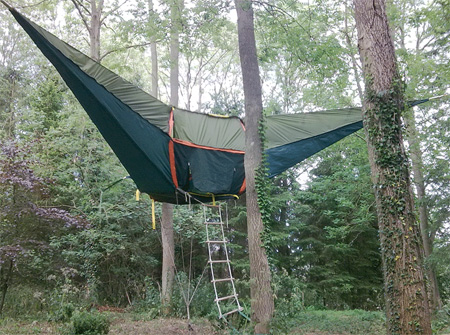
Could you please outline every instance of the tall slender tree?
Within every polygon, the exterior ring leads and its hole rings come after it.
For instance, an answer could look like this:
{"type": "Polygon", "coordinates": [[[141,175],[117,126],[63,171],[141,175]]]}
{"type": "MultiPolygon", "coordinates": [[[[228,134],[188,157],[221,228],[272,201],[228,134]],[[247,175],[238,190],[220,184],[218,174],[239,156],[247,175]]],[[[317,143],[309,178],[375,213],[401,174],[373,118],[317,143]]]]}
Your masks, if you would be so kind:
{"type": "Polygon", "coordinates": [[[71,0],[89,34],[89,44],[90,50],[89,54],[91,58],[99,62],[100,62],[104,55],[110,53],[109,51],[102,56],[101,51],[101,28],[105,21],[110,15],[115,13],[125,4],[126,0],[121,1],[117,0],[105,3],[105,0],[71,0]]]}
{"type": "MultiPolygon", "coordinates": [[[[158,63],[157,46],[155,41],[153,37],[150,46],[150,50],[152,69],[151,73],[152,81],[151,92],[154,97],[158,98],[158,93],[159,89],[158,84],[158,63]]],[[[151,15],[149,15],[153,12],[154,8],[153,0],[148,0],[149,16],[149,20],[151,19],[151,15]]],[[[151,21],[150,24],[151,26],[151,21]]]]}
{"type": "Polygon", "coordinates": [[[355,17],[358,34],[358,46],[362,62],[366,90],[363,106],[363,122],[369,149],[369,158],[375,193],[377,213],[379,225],[385,287],[386,310],[388,334],[431,334],[430,316],[423,271],[423,253],[419,227],[414,214],[414,205],[408,161],[403,143],[401,116],[404,106],[404,87],[398,71],[393,43],[391,37],[386,12],[385,0],[354,0],[355,17]]]}
{"type": "Polygon", "coordinates": [[[82,21],[89,34],[90,57],[98,62],[100,59],[100,36],[101,26],[105,17],[102,17],[104,6],[104,0],[92,0],[88,1],[78,0],[71,0],[77,10],[82,21]]]}
{"type": "MultiPolygon", "coordinates": [[[[164,203],[162,206],[162,216],[161,227],[163,254],[162,279],[162,301],[164,312],[167,313],[170,311],[170,304],[175,272],[175,265],[174,261],[175,257],[173,220],[173,204],[164,203]]],[[[179,33],[181,29],[181,13],[183,6],[183,0],[169,0],[171,20],[170,41],[170,104],[173,106],[178,106],[179,102],[178,87],[179,89],[179,33]]]]}
{"type": "MultiPolygon", "coordinates": [[[[430,17],[434,11],[440,11],[437,3],[431,6],[422,14],[423,10],[417,1],[397,1],[391,10],[395,19],[393,23],[396,39],[399,45],[399,54],[406,65],[407,81],[407,93],[414,97],[421,90],[428,92],[439,90],[442,86],[439,81],[435,81],[429,86],[427,77],[434,75],[430,71],[424,70],[424,58],[431,63],[436,62],[433,58],[429,59],[428,54],[439,55],[445,42],[437,45],[433,43],[436,35],[432,34],[432,21],[430,17]],[[411,36],[414,40],[414,48],[408,50],[407,41],[411,36]],[[411,18],[418,18],[414,24],[414,29],[411,25],[411,18]]],[[[430,228],[429,212],[429,199],[427,195],[425,177],[426,172],[420,140],[420,133],[417,128],[416,116],[412,108],[405,112],[404,118],[407,129],[405,138],[408,142],[417,201],[416,205],[418,209],[421,234],[424,248],[425,257],[428,261],[433,251],[433,243],[435,232],[430,228]]],[[[426,270],[429,283],[429,292],[430,306],[434,311],[442,306],[438,284],[433,262],[427,262],[426,270]]],[[[433,73],[440,72],[433,66],[433,73]]]]}
{"type": "Polygon", "coordinates": [[[269,323],[272,317],[274,309],[274,300],[270,282],[271,276],[268,260],[262,238],[264,226],[260,209],[258,203],[258,192],[256,183],[257,171],[261,171],[263,164],[263,145],[259,131],[261,125],[263,108],[262,103],[262,92],[255,38],[252,2],[248,0],[235,0],[238,23],[239,52],[241,61],[245,103],[246,149],[244,164],[246,179],[246,188],[247,224],[250,265],[250,280],[252,319],[255,323],[255,334],[269,334],[269,323]]]}
{"type": "MultiPolygon", "coordinates": [[[[423,171],[424,171],[423,157],[420,147],[420,143],[412,109],[404,114],[406,114],[404,119],[407,127],[407,138],[410,148],[410,153],[412,166],[413,178],[416,190],[418,205],[420,229],[425,257],[427,259],[431,256],[433,249],[433,236],[430,236],[430,231],[428,213],[428,206],[427,202],[425,180],[423,171]]],[[[427,274],[430,288],[429,289],[429,297],[432,310],[436,310],[442,307],[442,303],[436,274],[433,263],[427,266],[427,274]]]]}

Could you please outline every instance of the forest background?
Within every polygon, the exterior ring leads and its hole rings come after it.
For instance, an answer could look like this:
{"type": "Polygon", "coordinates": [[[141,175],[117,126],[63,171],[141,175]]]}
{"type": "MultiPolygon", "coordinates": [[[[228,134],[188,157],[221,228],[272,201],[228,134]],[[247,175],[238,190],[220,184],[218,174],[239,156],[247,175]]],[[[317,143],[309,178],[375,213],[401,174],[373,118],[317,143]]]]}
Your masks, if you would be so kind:
{"type": "MultiPolygon", "coordinates": [[[[44,316],[52,320],[62,319],[66,310],[109,305],[156,317],[160,315],[161,247],[159,226],[152,231],[149,198],[135,199],[135,186],[130,178],[110,186],[128,174],[63,82],[6,10],[0,11],[0,218],[0,314],[5,318],[44,316]]],[[[362,133],[355,133],[271,181],[271,222],[265,235],[272,273],[276,307],[275,323],[283,330],[304,310],[383,310],[383,285],[375,202],[371,184],[366,142],[362,133]]],[[[364,91],[351,2],[278,0],[269,2],[254,2],[257,45],[263,85],[263,97],[266,114],[303,112],[360,105],[364,91]]],[[[182,11],[182,31],[180,35],[180,107],[209,113],[244,116],[244,108],[234,9],[228,1],[199,1],[186,3],[182,11]]],[[[450,237],[449,98],[419,105],[408,111],[406,132],[411,158],[419,156],[425,194],[416,200],[417,207],[426,207],[429,223],[425,233],[433,250],[426,260],[426,268],[435,274],[440,297],[432,302],[437,316],[436,329],[444,328],[450,317],[450,237]]],[[[153,75],[150,56],[151,43],[157,44],[160,99],[169,102],[170,32],[169,2],[109,0],[103,6],[99,58],[102,64],[150,93],[153,75]]],[[[401,72],[405,81],[408,99],[422,99],[449,93],[450,1],[395,0],[389,4],[389,17],[401,72]]],[[[174,211],[176,280],[171,309],[171,316],[183,317],[187,311],[182,292],[193,291],[200,280],[190,311],[194,316],[215,318],[214,293],[205,273],[207,251],[204,242],[203,211],[198,206],[176,206],[174,211]]],[[[75,4],[89,7],[100,0],[46,1],[38,2],[23,0],[12,4],[30,18],[73,46],[89,54],[90,42],[88,31],[75,4]]],[[[247,249],[245,198],[227,203],[229,224],[227,232],[237,287],[244,306],[249,306],[249,269],[247,249]]]]}

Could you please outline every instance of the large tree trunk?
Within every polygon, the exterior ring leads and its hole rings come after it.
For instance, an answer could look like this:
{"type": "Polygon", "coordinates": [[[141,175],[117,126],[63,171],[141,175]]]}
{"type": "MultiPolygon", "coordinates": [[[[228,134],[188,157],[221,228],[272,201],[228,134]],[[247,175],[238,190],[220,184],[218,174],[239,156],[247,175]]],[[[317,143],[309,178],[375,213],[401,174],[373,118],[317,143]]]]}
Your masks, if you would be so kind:
{"type": "Polygon", "coordinates": [[[262,117],[262,95],[254,31],[253,13],[251,1],[245,0],[235,0],[238,20],[238,27],[239,49],[243,79],[245,103],[246,145],[245,162],[247,221],[250,267],[250,279],[252,319],[255,323],[255,334],[269,334],[269,323],[272,317],[274,309],[273,295],[270,282],[271,276],[266,252],[261,238],[264,228],[258,203],[255,179],[256,171],[262,167],[262,145],[259,133],[259,128],[262,117]]]}
{"type": "MultiPolygon", "coordinates": [[[[431,257],[433,241],[430,236],[428,214],[428,209],[425,190],[425,185],[423,173],[423,160],[416,128],[413,109],[404,116],[407,128],[407,137],[410,147],[411,158],[414,181],[416,187],[420,225],[420,229],[424,251],[425,258],[431,257]]],[[[439,288],[436,275],[435,270],[432,264],[428,264],[427,269],[427,274],[430,285],[429,297],[431,302],[432,309],[436,310],[442,307],[442,302],[440,296],[439,288]]]]}
{"type": "MultiPolygon", "coordinates": [[[[173,205],[165,203],[162,206],[162,220],[161,225],[163,254],[162,283],[162,301],[164,314],[170,311],[169,303],[170,305],[175,272],[174,255],[175,257],[173,222],[173,205]]],[[[170,48],[170,59],[171,63],[170,76],[170,102],[172,106],[178,106],[179,94],[178,96],[179,82],[179,33],[181,29],[181,13],[183,5],[183,0],[170,0],[171,19],[170,48]]]]}
{"type": "Polygon", "coordinates": [[[403,143],[401,128],[401,114],[404,108],[404,98],[403,85],[398,74],[393,43],[389,31],[384,0],[354,0],[356,22],[359,40],[358,45],[362,61],[366,88],[363,110],[364,127],[369,148],[369,156],[375,193],[378,220],[379,224],[385,286],[387,325],[389,334],[431,334],[430,316],[423,271],[423,253],[419,227],[414,214],[414,205],[410,179],[408,162],[403,143]]]}

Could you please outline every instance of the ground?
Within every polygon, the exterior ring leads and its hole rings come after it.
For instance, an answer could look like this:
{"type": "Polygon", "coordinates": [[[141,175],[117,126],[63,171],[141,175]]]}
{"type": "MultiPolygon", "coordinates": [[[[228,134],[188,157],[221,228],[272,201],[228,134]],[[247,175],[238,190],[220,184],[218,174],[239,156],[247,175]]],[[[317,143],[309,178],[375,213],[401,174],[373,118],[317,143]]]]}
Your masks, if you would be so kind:
{"type": "MultiPolygon", "coordinates": [[[[274,327],[273,334],[300,335],[385,335],[384,322],[375,314],[370,314],[360,311],[339,312],[335,311],[319,311],[310,312],[306,311],[289,321],[286,328],[282,329],[274,327]],[[371,315],[373,319],[369,320],[371,315]]],[[[239,334],[229,328],[219,329],[206,319],[197,319],[191,321],[191,330],[186,319],[168,318],[149,319],[145,314],[123,313],[107,313],[112,321],[109,335],[235,335],[239,334]]],[[[68,324],[40,321],[20,321],[6,318],[0,320],[0,335],[31,335],[35,334],[48,335],[68,335],[68,324]]],[[[450,328],[448,324],[433,334],[440,335],[450,335],[450,328]]],[[[243,331],[239,335],[248,335],[251,333],[243,331]]]]}
{"type": "MultiPolygon", "coordinates": [[[[208,321],[203,319],[193,321],[191,327],[191,332],[188,328],[189,326],[187,320],[179,319],[156,319],[148,321],[136,320],[133,315],[124,314],[122,315],[113,315],[109,335],[191,335],[219,335],[208,321]]],[[[65,326],[57,323],[41,322],[34,321],[26,322],[22,322],[7,320],[0,323],[0,335],[30,335],[34,334],[47,335],[58,335],[64,332],[65,326]]]]}

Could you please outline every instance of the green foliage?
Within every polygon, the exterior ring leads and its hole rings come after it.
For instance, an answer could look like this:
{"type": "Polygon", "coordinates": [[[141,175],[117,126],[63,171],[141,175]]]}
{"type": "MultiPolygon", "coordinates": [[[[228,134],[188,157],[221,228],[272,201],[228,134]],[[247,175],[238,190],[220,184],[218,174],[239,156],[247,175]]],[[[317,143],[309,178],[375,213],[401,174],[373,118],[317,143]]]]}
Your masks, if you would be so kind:
{"type": "Polygon", "coordinates": [[[160,301],[160,293],[158,289],[154,287],[150,277],[145,278],[146,285],[145,288],[145,293],[143,298],[134,300],[132,307],[133,312],[140,313],[145,313],[149,317],[153,318],[160,315],[160,310],[161,306],[160,301]]]}
{"type": "Polygon", "coordinates": [[[319,310],[309,309],[305,311],[297,313],[295,316],[285,315],[283,308],[278,309],[272,325],[274,334],[299,334],[313,332],[328,332],[334,334],[356,334],[381,335],[385,335],[385,322],[383,312],[372,312],[360,310],[339,311],[327,310],[319,310]]]}
{"type": "MultiPolygon", "coordinates": [[[[433,253],[428,260],[428,262],[434,265],[436,269],[438,276],[439,286],[441,297],[445,303],[450,304],[450,245],[448,242],[449,236],[449,232],[443,231],[440,235],[435,241],[433,253]]],[[[447,304],[447,311],[449,309],[447,304]]]]}
{"type": "Polygon", "coordinates": [[[261,3],[261,9],[256,14],[257,26],[256,32],[259,43],[259,59],[263,71],[262,76],[276,81],[266,99],[278,105],[277,111],[284,113],[299,112],[318,107],[332,108],[351,104],[355,94],[354,88],[349,88],[349,68],[347,52],[340,42],[340,35],[343,17],[342,8],[336,2],[317,1],[306,3],[291,1],[273,1],[269,3],[261,3]]]}
{"type": "Polygon", "coordinates": [[[300,281],[298,279],[288,275],[286,269],[281,273],[274,273],[272,280],[272,285],[274,289],[274,293],[277,299],[275,301],[277,314],[286,318],[292,318],[305,310],[305,298],[310,292],[307,287],[307,284],[300,281]]]}
{"type": "Polygon", "coordinates": [[[439,334],[446,334],[450,329],[450,306],[448,303],[435,313],[432,324],[433,331],[439,334]]]}
{"type": "Polygon", "coordinates": [[[73,324],[72,333],[74,335],[103,335],[109,333],[110,322],[109,318],[105,315],[97,312],[88,312],[84,311],[86,312],[75,313],[72,319],[73,324]]]}
{"type": "Polygon", "coordinates": [[[268,177],[269,173],[266,156],[264,153],[266,146],[265,125],[264,116],[262,116],[259,125],[258,133],[262,144],[262,161],[255,174],[255,181],[257,197],[257,201],[261,216],[261,219],[264,226],[264,233],[261,238],[266,248],[269,252],[269,259],[270,257],[270,250],[272,250],[270,243],[271,237],[270,227],[273,219],[272,212],[273,214],[273,209],[270,196],[271,182],[268,177]]]}
{"type": "MultiPolygon", "coordinates": [[[[38,177],[51,177],[46,198],[34,193],[26,196],[44,206],[55,205],[87,220],[90,225],[81,230],[54,227],[50,230],[32,217],[22,217],[18,232],[30,240],[43,236],[46,247],[39,252],[28,249],[15,268],[16,273],[6,297],[5,312],[6,316],[47,315],[53,320],[69,320],[71,308],[95,304],[127,306],[149,318],[159,316],[160,247],[159,232],[150,230],[150,204],[147,198],[137,204],[134,199],[135,186],[129,179],[107,190],[108,185],[127,174],[79,105],[29,41],[12,22],[10,14],[0,10],[0,103],[1,139],[13,133],[20,142],[33,142],[31,156],[41,163],[32,167],[38,177]]],[[[278,314],[275,325],[292,329],[299,314],[300,332],[304,324],[312,324],[314,329],[332,332],[331,324],[335,322],[337,331],[346,329],[344,313],[300,312],[311,306],[318,308],[356,308],[373,309],[382,307],[381,267],[376,219],[365,144],[359,137],[353,136],[318,154],[308,162],[270,181],[265,177],[266,169],[260,170],[258,196],[267,231],[264,237],[270,256],[278,314]],[[299,175],[303,169],[309,171],[310,181],[299,185],[299,175]]],[[[345,15],[351,21],[351,14],[343,12],[341,3],[326,1],[278,1],[255,3],[259,57],[264,85],[265,113],[298,112],[320,108],[333,108],[357,104],[350,57],[357,50],[343,42],[342,25],[345,15]]],[[[243,115],[242,89],[236,49],[235,24],[228,19],[229,1],[202,1],[184,8],[181,66],[182,94],[186,101],[199,90],[204,90],[200,108],[219,114],[243,115]]],[[[422,1],[401,0],[396,2],[400,9],[392,13],[397,43],[401,47],[398,54],[408,85],[407,94],[412,98],[443,94],[449,81],[448,0],[438,0],[424,7],[422,1]],[[402,35],[417,39],[418,47],[413,50],[414,43],[401,44],[402,35]]],[[[144,44],[152,40],[158,41],[162,97],[166,97],[167,70],[170,66],[166,38],[170,27],[165,16],[166,4],[150,13],[146,1],[137,1],[130,14],[126,5],[111,13],[105,22],[109,29],[102,30],[102,50],[112,51],[104,60],[106,65],[148,91],[150,84],[149,60],[144,44]],[[131,44],[142,45],[137,48],[127,48],[131,44]]],[[[450,208],[450,154],[448,101],[416,108],[425,163],[431,226],[430,235],[436,236],[434,253],[428,262],[436,266],[442,297],[447,303],[450,298],[448,234],[445,229],[450,208]]],[[[183,292],[194,291],[207,260],[200,209],[179,206],[175,212],[176,264],[179,274],[174,294],[174,316],[186,316],[183,292]]],[[[230,225],[227,229],[234,275],[241,302],[249,306],[249,272],[244,195],[235,205],[229,204],[230,225]]],[[[65,3],[67,16],[56,20],[56,1],[46,1],[41,5],[22,8],[39,22],[86,50],[85,30],[70,2],[65,3]]],[[[206,272],[191,303],[191,315],[217,318],[212,289],[206,272]]],[[[2,220],[0,227],[1,246],[16,241],[12,236],[5,237],[6,223],[2,220]]],[[[365,322],[362,315],[350,315],[348,324],[365,322]]],[[[6,185],[0,196],[0,201],[7,201],[6,185]]],[[[361,326],[360,331],[371,335],[369,328],[361,326]]]]}
{"type": "Polygon", "coordinates": [[[32,133],[37,137],[53,128],[57,127],[60,120],[61,115],[60,113],[63,108],[64,97],[63,94],[63,88],[60,82],[60,80],[52,70],[47,76],[48,78],[38,83],[38,85],[34,92],[28,96],[30,106],[34,113],[24,118],[27,122],[22,126],[22,130],[32,133]]]}
{"type": "Polygon", "coordinates": [[[30,319],[41,318],[45,319],[46,315],[46,293],[41,287],[29,285],[28,283],[22,281],[22,283],[18,285],[13,285],[9,288],[6,296],[5,305],[2,317],[6,318],[23,319],[30,319]]]}
{"type": "MultiPolygon", "coordinates": [[[[279,259],[277,266],[284,270],[290,276],[301,278],[306,285],[305,294],[305,305],[321,306],[327,308],[377,308],[381,304],[382,290],[381,261],[380,257],[376,217],[365,142],[357,136],[352,136],[323,151],[315,162],[315,167],[310,173],[312,179],[305,190],[297,190],[289,193],[285,203],[290,205],[288,210],[279,217],[283,218],[279,227],[288,237],[284,237],[284,250],[282,237],[279,243],[279,255],[283,249],[286,257],[279,259]]],[[[284,180],[285,187],[292,188],[288,179],[284,180]]]]}
{"type": "Polygon", "coordinates": [[[75,310],[74,304],[70,303],[69,303],[61,305],[58,309],[53,312],[49,318],[49,320],[57,322],[61,322],[64,323],[70,321],[72,317],[75,310]]]}

